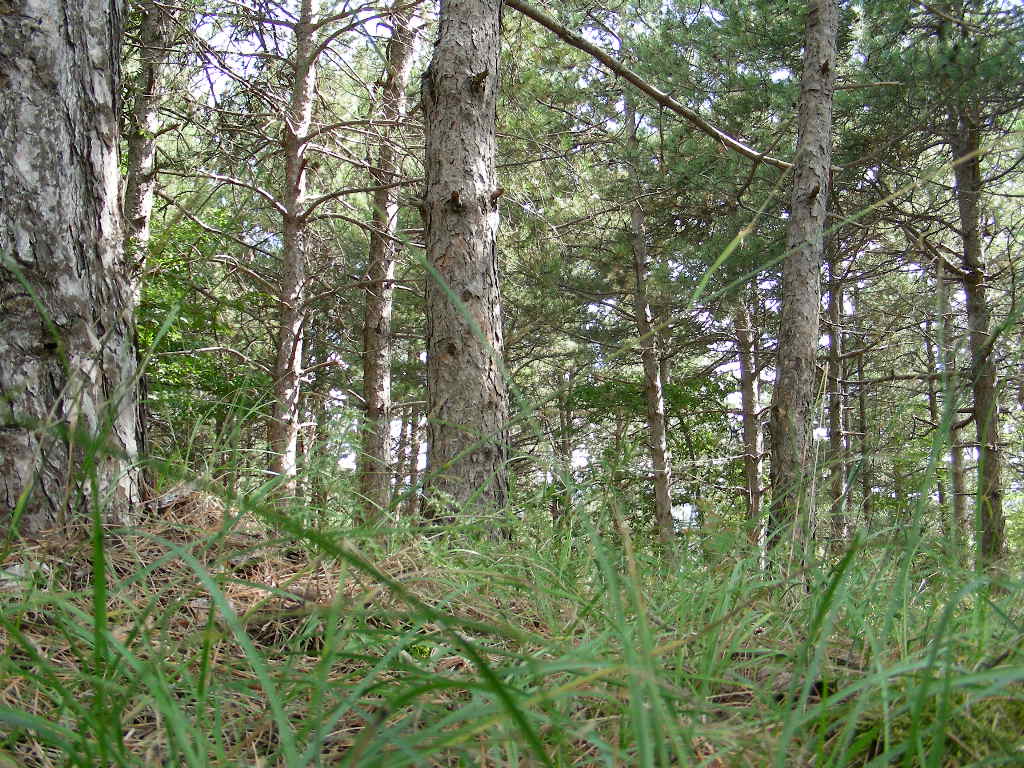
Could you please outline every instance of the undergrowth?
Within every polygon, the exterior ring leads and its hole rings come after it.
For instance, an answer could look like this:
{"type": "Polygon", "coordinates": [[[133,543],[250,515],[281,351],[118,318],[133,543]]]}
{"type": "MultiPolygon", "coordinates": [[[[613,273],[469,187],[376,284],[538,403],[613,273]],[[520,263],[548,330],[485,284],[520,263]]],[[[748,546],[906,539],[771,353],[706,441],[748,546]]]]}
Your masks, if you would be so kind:
{"type": "Polygon", "coordinates": [[[521,503],[512,539],[493,537],[487,521],[434,529],[409,523],[367,532],[331,522],[344,511],[297,508],[281,514],[259,492],[237,497],[184,487],[162,494],[135,528],[57,532],[8,545],[0,564],[0,766],[741,766],[1024,765],[1024,601],[1019,580],[996,583],[955,567],[940,543],[883,530],[858,536],[842,555],[784,579],[766,574],[739,534],[723,544],[684,534],[671,552],[647,543],[603,489],[576,495],[574,509],[554,526],[541,503],[521,503]]]}

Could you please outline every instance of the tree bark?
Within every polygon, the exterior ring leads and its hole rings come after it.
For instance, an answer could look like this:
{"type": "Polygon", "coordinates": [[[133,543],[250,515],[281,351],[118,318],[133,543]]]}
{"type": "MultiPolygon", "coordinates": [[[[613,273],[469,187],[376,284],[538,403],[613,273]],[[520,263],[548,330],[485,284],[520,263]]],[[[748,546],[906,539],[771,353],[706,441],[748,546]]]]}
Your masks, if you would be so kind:
{"type": "MultiPolygon", "coordinates": [[[[938,363],[939,356],[936,350],[938,346],[934,337],[935,322],[932,317],[928,317],[925,322],[924,344],[928,375],[927,382],[928,389],[927,393],[929,416],[931,423],[937,426],[941,430],[943,423],[943,413],[940,407],[937,382],[941,381],[941,374],[938,363]]],[[[947,508],[947,496],[943,473],[936,468],[935,479],[935,488],[937,500],[941,514],[945,516],[947,508]]]]}
{"type": "Polygon", "coordinates": [[[170,45],[179,11],[171,6],[158,5],[154,0],[140,0],[139,5],[142,16],[140,31],[140,69],[134,84],[133,108],[128,125],[125,190],[123,210],[125,226],[125,253],[130,264],[134,263],[136,269],[140,269],[146,260],[156,183],[157,135],[160,129],[159,110],[163,95],[170,54],[170,45]]]}
{"type": "Polygon", "coordinates": [[[501,0],[447,0],[441,7],[438,38],[430,65],[423,78],[426,191],[424,210],[429,275],[426,293],[429,466],[425,489],[428,515],[437,516],[450,501],[463,508],[502,509],[507,502],[508,400],[502,362],[503,345],[496,244],[500,195],[495,168],[495,112],[498,87],[501,0]]]}
{"type": "Polygon", "coordinates": [[[975,525],[978,564],[983,567],[992,565],[1003,556],[1005,545],[1005,521],[1002,503],[999,397],[995,363],[995,351],[991,345],[991,311],[986,296],[983,247],[980,230],[979,198],[982,182],[980,155],[979,119],[965,107],[958,110],[950,142],[954,165],[955,184],[963,248],[962,261],[966,302],[969,343],[972,360],[970,374],[973,396],[973,414],[979,448],[976,518],[975,525]]]}
{"type": "Polygon", "coordinates": [[[409,464],[409,446],[411,438],[411,423],[412,413],[411,409],[406,410],[399,422],[397,441],[393,456],[393,471],[391,481],[391,496],[399,493],[408,476],[409,464]]]}
{"type": "Polygon", "coordinates": [[[295,46],[292,63],[292,87],[288,117],[284,123],[281,140],[285,161],[284,189],[281,198],[284,209],[282,217],[282,279],[278,312],[277,353],[274,368],[274,410],[269,427],[271,471],[282,479],[277,498],[284,500],[294,497],[296,489],[297,459],[304,340],[307,315],[307,236],[304,212],[307,195],[305,156],[312,115],[316,79],[315,62],[315,18],[320,0],[302,0],[297,21],[294,26],[295,46]]]}
{"type": "Polygon", "coordinates": [[[845,376],[843,370],[842,343],[843,295],[842,283],[837,274],[837,258],[833,255],[829,264],[828,311],[828,326],[829,348],[827,389],[829,424],[829,480],[831,501],[830,516],[831,529],[830,533],[831,543],[830,549],[833,555],[841,553],[847,537],[846,498],[846,476],[845,421],[844,416],[845,394],[841,383],[845,376]]]}
{"type": "Polygon", "coordinates": [[[755,335],[751,313],[743,298],[734,310],[734,331],[736,335],[740,382],[742,431],[744,453],[743,457],[748,528],[751,545],[758,546],[761,539],[760,507],[761,503],[761,431],[758,422],[759,390],[755,360],[755,335]]]}
{"type": "MultiPolygon", "coordinates": [[[[873,480],[872,461],[869,451],[868,428],[867,391],[864,384],[865,378],[863,343],[860,350],[856,357],[856,364],[858,387],[857,403],[858,407],[859,450],[859,473],[861,488],[861,511],[865,529],[870,531],[873,526],[874,511],[873,506],[873,480]]],[[[854,318],[858,316],[858,312],[862,309],[860,294],[855,283],[853,289],[854,318]]]]}
{"type": "MultiPolygon", "coordinates": [[[[648,441],[654,476],[655,500],[655,523],[661,541],[671,541],[674,536],[671,490],[671,460],[667,444],[665,408],[662,377],[652,310],[648,294],[648,284],[650,276],[650,257],[647,245],[644,214],[638,198],[631,205],[630,232],[635,274],[635,314],[644,380],[648,430],[648,441]]],[[[638,151],[635,114],[628,94],[625,98],[625,117],[629,131],[627,151],[630,156],[630,174],[635,193],[639,194],[640,184],[635,164],[638,151]]]]}
{"type": "MultiPolygon", "coordinates": [[[[157,138],[160,127],[159,109],[164,96],[171,44],[175,33],[175,26],[182,13],[182,9],[157,4],[154,0],[140,0],[139,6],[142,16],[139,31],[139,50],[140,68],[133,85],[133,107],[128,123],[126,166],[122,211],[124,224],[124,251],[132,282],[133,313],[137,308],[140,300],[141,283],[140,277],[149,255],[150,227],[157,183],[157,138]]],[[[138,380],[138,396],[139,410],[136,441],[140,453],[146,453],[148,412],[147,401],[148,390],[147,379],[143,373],[138,380]]],[[[145,492],[154,483],[150,472],[143,469],[142,486],[145,492]]]]}
{"type": "Polygon", "coordinates": [[[136,465],[137,404],[132,285],[123,249],[118,164],[120,71],[118,65],[124,7],[122,0],[24,0],[16,13],[3,15],[0,28],[0,292],[0,519],[10,520],[20,503],[21,529],[32,532],[80,518],[97,502],[108,520],[130,521],[139,499],[139,475],[136,465]]]}
{"type": "Polygon", "coordinates": [[[823,256],[827,201],[829,197],[831,154],[832,98],[834,87],[838,12],[835,0],[809,0],[808,5],[798,126],[798,138],[790,216],[787,231],[787,254],[783,263],[782,300],[777,367],[770,418],[772,502],[768,535],[768,551],[777,550],[787,534],[792,536],[794,553],[803,553],[812,506],[810,433],[815,387],[820,301],[820,265],[823,256]]]}
{"type": "Polygon", "coordinates": [[[415,519],[419,508],[420,492],[418,487],[419,481],[419,470],[420,456],[422,449],[422,437],[423,431],[420,424],[422,414],[419,407],[414,407],[410,418],[409,479],[409,494],[405,509],[405,518],[411,521],[415,519]]]}
{"type": "MultiPolygon", "coordinates": [[[[954,332],[955,322],[949,295],[949,281],[945,274],[944,260],[939,259],[936,263],[936,280],[938,289],[941,336],[940,352],[944,362],[945,376],[943,397],[954,401],[945,408],[951,411],[951,422],[955,421],[956,410],[960,400],[961,385],[956,355],[957,343],[954,332]]],[[[964,468],[963,447],[955,423],[951,423],[948,433],[951,516],[946,530],[947,538],[959,553],[962,549],[967,517],[966,504],[967,495],[964,468]]]]}
{"type": "Polygon", "coordinates": [[[363,335],[363,382],[365,409],[359,467],[364,521],[373,521],[390,505],[389,458],[391,407],[391,321],[394,291],[395,263],[397,251],[395,236],[399,214],[397,182],[401,173],[401,152],[394,142],[396,130],[393,126],[403,115],[413,59],[413,50],[419,29],[413,23],[414,8],[399,0],[393,6],[390,20],[393,32],[387,48],[387,62],[379,110],[380,119],[378,161],[371,174],[377,189],[373,194],[372,227],[370,237],[363,335]]]}

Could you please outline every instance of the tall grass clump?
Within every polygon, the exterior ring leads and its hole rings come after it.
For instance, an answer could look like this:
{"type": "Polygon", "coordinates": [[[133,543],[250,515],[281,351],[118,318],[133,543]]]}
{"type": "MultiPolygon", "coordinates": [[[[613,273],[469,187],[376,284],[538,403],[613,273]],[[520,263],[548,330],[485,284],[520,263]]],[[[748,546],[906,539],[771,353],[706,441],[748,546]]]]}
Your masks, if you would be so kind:
{"type": "Polygon", "coordinates": [[[167,487],[137,528],[107,528],[99,515],[81,529],[8,545],[0,569],[0,764],[31,766],[208,766],[705,765],[935,766],[1020,764],[1024,698],[1024,601],[1017,577],[994,580],[951,564],[940,536],[889,529],[860,533],[840,556],[779,579],[765,574],[743,531],[722,525],[713,533],[682,533],[670,552],[643,533],[626,498],[599,474],[571,488],[572,510],[553,526],[542,498],[521,498],[511,540],[489,536],[494,521],[459,518],[459,525],[433,529],[408,520],[368,531],[347,525],[343,497],[330,510],[272,504],[272,488],[253,484],[236,493],[168,465],[157,468],[167,487]]]}

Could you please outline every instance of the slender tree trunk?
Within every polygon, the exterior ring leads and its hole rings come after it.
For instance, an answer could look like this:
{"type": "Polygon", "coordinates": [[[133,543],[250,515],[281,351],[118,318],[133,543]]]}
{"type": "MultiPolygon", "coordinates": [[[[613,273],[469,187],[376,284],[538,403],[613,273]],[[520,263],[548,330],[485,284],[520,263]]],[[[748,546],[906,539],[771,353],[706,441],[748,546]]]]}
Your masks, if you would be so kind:
{"type": "MultiPolygon", "coordinates": [[[[867,392],[864,384],[865,378],[864,355],[864,341],[863,336],[859,342],[861,349],[856,357],[856,364],[858,387],[857,405],[858,411],[859,451],[859,475],[861,483],[861,512],[865,528],[870,531],[873,526],[873,468],[868,437],[868,429],[867,392]]],[[[862,306],[858,289],[854,283],[853,293],[854,317],[857,317],[862,306]]]]}
{"type": "Polygon", "coordinates": [[[659,357],[659,365],[662,387],[667,389],[672,382],[672,359],[671,355],[672,343],[671,310],[671,305],[667,301],[660,306],[659,311],[654,313],[658,322],[657,333],[657,342],[659,357]]]}
{"type": "Polygon", "coordinates": [[[426,291],[429,463],[425,490],[429,514],[437,516],[450,500],[464,508],[503,509],[507,503],[508,399],[502,364],[503,345],[496,243],[501,191],[495,174],[495,112],[498,87],[501,0],[447,0],[441,7],[439,34],[430,66],[423,78],[426,191],[424,203],[427,255],[431,272],[426,291]]]}
{"type": "MultiPolygon", "coordinates": [[[[164,96],[171,44],[175,33],[175,26],[182,12],[178,7],[159,5],[153,0],[140,0],[139,6],[142,16],[139,32],[140,42],[140,67],[133,86],[133,106],[128,125],[126,165],[123,206],[124,234],[124,252],[133,282],[133,311],[139,304],[141,285],[139,277],[148,257],[150,226],[157,182],[156,154],[158,133],[160,128],[159,109],[164,96]]],[[[140,375],[138,382],[139,411],[136,441],[141,455],[146,453],[146,431],[148,419],[147,400],[148,389],[146,375],[140,375]]],[[[152,485],[152,479],[147,471],[142,472],[143,489],[152,485]]]]}
{"type": "Polygon", "coordinates": [[[160,129],[159,108],[164,96],[165,82],[170,56],[170,46],[179,10],[150,0],[140,0],[138,5],[142,15],[140,30],[140,69],[134,83],[134,103],[128,125],[125,190],[123,207],[125,227],[124,236],[126,257],[138,268],[144,263],[147,253],[156,182],[157,135],[160,129]]]}
{"type": "MultiPolygon", "coordinates": [[[[836,0],[809,0],[806,27],[793,189],[787,235],[787,254],[783,265],[782,300],[777,367],[770,418],[772,499],[768,536],[768,551],[776,551],[787,535],[792,535],[794,553],[803,553],[813,502],[810,494],[812,463],[810,434],[815,388],[820,299],[820,267],[823,255],[827,203],[830,189],[832,100],[834,86],[838,13],[836,0]]],[[[774,558],[779,563],[785,558],[780,551],[774,558]]]]}
{"type": "Polygon", "coordinates": [[[393,474],[391,481],[392,495],[399,493],[408,476],[409,466],[409,448],[412,426],[411,422],[412,414],[411,409],[405,410],[399,423],[397,444],[394,451],[393,474]]]}
{"type": "MultiPolygon", "coordinates": [[[[644,215],[639,199],[631,205],[630,228],[631,242],[634,260],[635,286],[635,314],[644,378],[644,387],[646,402],[649,448],[654,475],[655,501],[655,522],[661,541],[670,541],[674,536],[671,490],[671,461],[667,445],[665,407],[656,332],[651,305],[648,295],[648,283],[650,276],[650,257],[647,245],[644,215]]],[[[640,184],[635,165],[638,153],[635,115],[630,99],[627,94],[625,116],[629,130],[627,151],[631,158],[630,173],[635,193],[639,194],[640,184]]]]}
{"type": "Polygon", "coordinates": [[[743,457],[747,514],[747,522],[751,544],[757,546],[761,540],[761,430],[758,422],[759,392],[755,359],[755,334],[751,313],[743,298],[734,311],[734,331],[736,336],[739,365],[742,431],[744,453],[743,457]]]}
{"type": "Polygon", "coordinates": [[[844,413],[845,397],[841,382],[844,377],[842,352],[843,294],[841,279],[837,276],[837,260],[834,254],[829,264],[828,311],[829,352],[827,388],[829,427],[829,480],[831,500],[830,519],[831,552],[836,555],[842,552],[847,536],[846,499],[846,482],[847,474],[845,445],[844,441],[845,425],[844,413]]]}
{"type": "MultiPolygon", "coordinates": [[[[934,334],[935,323],[932,317],[927,317],[925,324],[924,344],[928,375],[928,390],[927,395],[929,416],[931,423],[941,430],[943,416],[939,401],[937,378],[940,374],[938,363],[937,345],[934,334]]],[[[944,518],[947,512],[947,497],[943,474],[937,469],[935,477],[935,489],[938,504],[944,518]]]]}
{"type": "Polygon", "coordinates": [[[557,414],[558,420],[557,433],[553,439],[554,467],[554,492],[551,499],[550,510],[553,522],[558,523],[567,512],[572,504],[570,495],[572,467],[572,444],[571,439],[572,415],[568,401],[574,373],[570,371],[565,374],[564,379],[561,375],[556,379],[557,395],[557,414]]]}
{"type": "Polygon", "coordinates": [[[1005,521],[1002,503],[999,397],[995,361],[995,351],[991,345],[991,311],[986,296],[983,247],[980,230],[979,196],[982,183],[978,118],[965,109],[959,109],[951,141],[963,250],[964,287],[966,298],[968,330],[972,362],[970,373],[973,393],[973,413],[979,447],[977,504],[975,530],[979,566],[991,566],[1003,556],[1005,547],[1005,521]]]}
{"type": "Polygon", "coordinates": [[[411,521],[415,519],[418,514],[420,493],[418,486],[419,482],[419,471],[420,457],[422,450],[422,440],[423,430],[420,423],[422,415],[419,407],[415,407],[411,412],[410,433],[409,466],[409,494],[405,509],[405,518],[411,521]]]}
{"type": "Polygon", "coordinates": [[[285,159],[285,171],[283,196],[282,279],[278,313],[277,354],[274,367],[274,412],[270,423],[269,440],[272,457],[271,471],[282,479],[278,497],[285,500],[295,495],[304,338],[307,315],[306,297],[307,289],[307,236],[304,212],[307,195],[305,156],[312,115],[316,79],[315,64],[315,16],[320,0],[302,0],[294,29],[295,43],[292,65],[292,88],[289,113],[284,125],[281,141],[285,159]]]}
{"type": "Polygon", "coordinates": [[[0,18],[0,266],[0,521],[9,520],[21,503],[21,528],[31,532],[82,517],[97,499],[106,518],[129,522],[139,498],[139,476],[136,466],[137,405],[132,282],[124,254],[119,194],[118,141],[119,51],[124,4],[121,0],[37,0],[0,18]]]}
{"type": "Polygon", "coordinates": [[[378,115],[380,119],[378,161],[371,174],[377,188],[373,194],[373,211],[368,264],[368,287],[366,292],[363,337],[363,383],[365,408],[359,469],[364,521],[373,521],[390,505],[389,458],[391,408],[391,322],[397,249],[395,237],[399,212],[397,183],[401,175],[401,151],[395,144],[397,130],[393,125],[403,117],[413,58],[413,51],[419,28],[413,24],[414,9],[404,0],[396,0],[390,16],[392,35],[387,48],[387,61],[378,115]]]}
{"type": "Polygon", "coordinates": [[[958,374],[957,353],[957,341],[955,335],[955,322],[949,294],[949,282],[942,259],[936,262],[936,278],[939,295],[939,322],[941,329],[941,354],[944,362],[945,376],[943,397],[953,401],[946,406],[952,413],[949,434],[949,461],[951,516],[947,530],[947,537],[957,551],[961,551],[967,524],[966,500],[967,496],[964,468],[963,448],[955,417],[960,400],[961,382],[958,374]]]}

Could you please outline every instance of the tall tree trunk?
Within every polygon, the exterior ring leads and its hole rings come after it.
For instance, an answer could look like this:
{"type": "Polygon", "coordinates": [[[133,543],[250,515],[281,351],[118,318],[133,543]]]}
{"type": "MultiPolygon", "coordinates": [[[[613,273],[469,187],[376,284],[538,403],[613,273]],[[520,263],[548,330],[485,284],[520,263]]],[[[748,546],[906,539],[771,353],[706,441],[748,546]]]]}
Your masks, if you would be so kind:
{"type": "Polygon", "coordinates": [[[413,49],[419,29],[413,23],[414,8],[403,0],[396,0],[390,16],[392,35],[387,48],[387,61],[378,115],[380,119],[378,161],[371,174],[377,188],[373,194],[372,230],[370,236],[363,334],[363,381],[365,413],[362,429],[362,450],[359,456],[360,487],[363,500],[363,519],[368,522],[377,518],[390,505],[389,458],[391,408],[391,320],[393,303],[397,229],[399,212],[397,183],[401,174],[401,150],[395,145],[396,123],[403,117],[413,58],[413,49]]]}
{"type": "Polygon", "coordinates": [[[835,555],[842,551],[847,535],[846,502],[846,478],[845,421],[844,417],[845,395],[842,388],[843,370],[842,344],[843,292],[841,281],[837,274],[837,259],[834,254],[829,262],[828,311],[828,326],[829,348],[827,388],[829,427],[829,480],[831,500],[830,516],[831,528],[831,551],[835,555]]]}
{"type": "Polygon", "coordinates": [[[399,493],[408,476],[409,466],[409,448],[412,426],[411,422],[412,410],[406,408],[399,422],[397,439],[393,459],[393,472],[391,480],[391,495],[399,493]]]}
{"type": "MultiPolygon", "coordinates": [[[[873,526],[873,470],[868,439],[868,425],[867,394],[865,382],[864,351],[865,342],[863,335],[859,341],[860,349],[856,357],[856,365],[858,388],[857,393],[859,448],[859,473],[861,488],[861,510],[864,526],[869,532],[873,526]]],[[[862,307],[859,291],[855,283],[853,289],[853,315],[856,319],[862,307]]]]}
{"type": "MultiPolygon", "coordinates": [[[[770,418],[772,499],[768,536],[769,551],[777,550],[787,534],[792,535],[793,552],[802,554],[813,502],[811,495],[811,447],[810,434],[815,388],[820,299],[820,265],[823,257],[826,210],[830,186],[832,103],[834,85],[838,15],[836,0],[809,0],[806,27],[793,189],[787,233],[787,253],[783,264],[782,299],[777,366],[770,418]]],[[[780,563],[784,556],[780,551],[773,558],[780,563]]]]}
{"type": "MultiPolygon", "coordinates": [[[[171,44],[175,33],[175,26],[182,11],[176,7],[159,5],[153,0],[140,0],[139,5],[142,16],[139,31],[140,68],[133,86],[133,106],[128,125],[126,165],[123,206],[124,236],[124,252],[133,282],[133,311],[138,305],[141,286],[139,277],[148,257],[151,219],[157,182],[157,138],[160,128],[159,109],[164,96],[171,44]]],[[[141,454],[146,451],[147,397],[148,390],[146,375],[140,375],[138,382],[139,411],[136,441],[141,454]]],[[[152,479],[144,469],[142,488],[152,486],[152,479]]]]}
{"type": "MultiPolygon", "coordinates": [[[[671,490],[671,461],[667,444],[665,408],[662,377],[652,310],[648,294],[648,283],[650,276],[650,257],[647,245],[644,215],[639,198],[631,206],[630,231],[635,273],[635,314],[644,379],[649,448],[654,476],[655,500],[655,520],[659,538],[663,541],[670,541],[674,536],[671,490]]],[[[635,194],[639,194],[640,183],[636,168],[638,149],[636,118],[630,97],[626,95],[625,119],[629,128],[627,151],[630,157],[630,174],[635,194]]]]}
{"type": "Polygon", "coordinates": [[[495,112],[498,87],[501,0],[447,0],[442,4],[438,38],[431,63],[423,78],[426,191],[424,203],[427,254],[430,270],[426,291],[429,464],[425,490],[429,514],[438,514],[449,500],[463,507],[502,509],[507,503],[508,399],[502,364],[503,345],[496,243],[500,190],[495,172],[495,112]]]}
{"type": "Polygon", "coordinates": [[[962,254],[969,340],[972,362],[970,373],[973,395],[973,414],[979,447],[977,503],[975,528],[978,562],[982,567],[994,564],[1005,552],[1005,521],[1002,503],[999,399],[992,334],[990,330],[991,312],[986,296],[983,247],[980,230],[979,196],[982,184],[979,131],[979,118],[965,108],[961,108],[956,116],[956,124],[952,132],[951,141],[963,250],[962,254]]]}
{"type": "MultiPolygon", "coordinates": [[[[932,317],[928,317],[925,322],[924,343],[928,377],[927,381],[928,389],[927,393],[929,417],[932,424],[938,428],[940,435],[943,422],[943,413],[940,407],[938,385],[938,379],[940,375],[937,350],[938,346],[934,335],[935,323],[932,317]]],[[[943,473],[936,468],[935,479],[935,489],[937,502],[944,518],[947,512],[947,496],[943,473]]]]}
{"type": "Polygon", "coordinates": [[[119,53],[124,5],[121,0],[37,0],[0,21],[0,247],[0,520],[9,519],[21,503],[21,527],[31,532],[65,522],[92,508],[94,478],[102,511],[108,519],[129,521],[139,498],[139,475],[135,466],[137,418],[132,282],[124,255],[119,200],[118,135],[119,53]]]}
{"type": "Polygon", "coordinates": [[[553,440],[553,455],[554,465],[553,492],[549,508],[553,523],[558,523],[571,507],[572,447],[572,413],[569,403],[569,395],[575,373],[568,370],[564,375],[560,373],[555,380],[557,407],[557,431],[553,440]]]}
{"type": "Polygon", "coordinates": [[[758,422],[759,394],[755,356],[756,336],[754,332],[752,314],[744,298],[734,309],[734,331],[736,336],[739,365],[742,431],[744,453],[743,458],[748,527],[751,544],[757,546],[761,539],[760,507],[761,503],[761,430],[758,422]]]}
{"type": "Polygon", "coordinates": [[[133,106],[128,126],[125,189],[123,210],[125,226],[124,236],[126,257],[138,267],[144,263],[150,235],[150,224],[156,185],[156,167],[157,137],[160,127],[159,108],[164,96],[165,81],[170,55],[170,46],[179,10],[150,0],[140,0],[139,7],[142,14],[140,29],[140,68],[134,83],[133,106]]]}
{"type": "Polygon", "coordinates": [[[944,363],[945,376],[943,397],[953,401],[945,406],[951,412],[949,434],[949,463],[951,510],[951,517],[946,531],[947,537],[957,551],[961,549],[967,525],[966,499],[967,495],[964,468],[963,447],[956,423],[957,407],[960,401],[961,382],[958,374],[957,353],[957,341],[954,334],[955,322],[949,294],[949,280],[946,276],[945,261],[938,259],[936,265],[936,278],[939,295],[939,322],[941,329],[941,353],[944,363]]]}
{"type": "Polygon", "coordinates": [[[419,483],[419,469],[423,430],[420,424],[422,414],[419,407],[414,407],[411,414],[410,421],[409,476],[409,494],[405,509],[405,518],[410,521],[415,520],[418,513],[420,496],[419,483]]]}
{"type": "Polygon", "coordinates": [[[269,427],[269,440],[272,457],[271,471],[280,477],[279,498],[286,499],[295,496],[304,338],[307,315],[306,297],[307,289],[307,236],[304,212],[307,195],[306,189],[305,156],[311,122],[316,79],[315,64],[315,16],[320,0],[302,0],[297,21],[294,26],[295,46],[292,63],[292,87],[289,112],[282,131],[281,142],[285,159],[284,189],[281,198],[283,206],[282,279],[278,311],[277,353],[274,368],[274,411],[269,427]]]}

